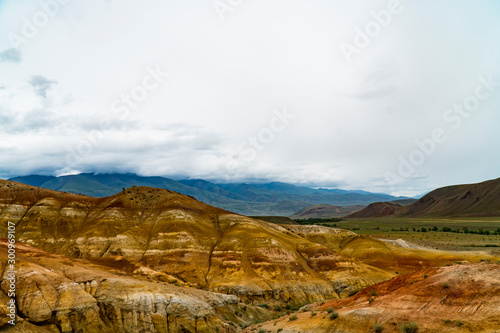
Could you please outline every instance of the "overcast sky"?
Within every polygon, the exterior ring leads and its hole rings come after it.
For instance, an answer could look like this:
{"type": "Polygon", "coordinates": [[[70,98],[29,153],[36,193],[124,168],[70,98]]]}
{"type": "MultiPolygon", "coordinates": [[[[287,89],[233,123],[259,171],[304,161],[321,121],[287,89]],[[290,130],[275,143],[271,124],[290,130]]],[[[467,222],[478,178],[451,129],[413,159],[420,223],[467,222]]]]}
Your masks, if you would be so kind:
{"type": "Polygon", "coordinates": [[[221,181],[278,181],[315,186],[359,189],[403,195],[416,195],[444,185],[476,182],[500,177],[500,1],[443,1],[220,0],[156,0],[140,1],[68,0],[36,1],[0,0],[0,178],[37,173],[58,175],[85,172],[132,172],[144,175],[181,176],[221,181]]]}

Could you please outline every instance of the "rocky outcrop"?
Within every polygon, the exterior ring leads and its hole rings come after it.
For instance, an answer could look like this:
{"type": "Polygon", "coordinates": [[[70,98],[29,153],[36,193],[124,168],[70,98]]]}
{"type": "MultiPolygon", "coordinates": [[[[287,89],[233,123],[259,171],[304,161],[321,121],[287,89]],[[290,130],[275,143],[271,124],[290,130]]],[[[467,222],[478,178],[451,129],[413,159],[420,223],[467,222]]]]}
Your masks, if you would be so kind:
{"type": "MultiPolygon", "coordinates": [[[[271,310],[350,296],[368,287],[390,279],[398,273],[411,273],[458,260],[478,261],[486,255],[453,253],[405,248],[336,228],[293,225],[281,226],[227,212],[171,191],[149,188],[132,188],[108,198],[94,198],[40,189],[0,180],[0,224],[14,223],[17,242],[17,305],[18,325],[12,327],[2,318],[0,330],[10,332],[236,332],[238,326],[269,319],[271,310]]],[[[2,271],[0,314],[7,314],[6,244],[4,239],[0,244],[0,260],[2,271]]],[[[359,308],[355,315],[374,315],[375,309],[359,308]]],[[[0,237],[7,237],[6,228],[1,228],[0,237]]]]}
{"type": "MultiPolygon", "coordinates": [[[[372,332],[375,324],[383,328],[383,332],[402,332],[401,326],[412,321],[420,332],[454,332],[458,333],[473,332],[494,333],[500,330],[500,263],[482,263],[454,265],[449,267],[433,268],[406,275],[400,275],[393,279],[364,289],[351,298],[324,302],[308,305],[295,314],[294,321],[288,316],[259,325],[260,329],[273,332],[278,331],[286,333],[297,332],[322,333],[337,332],[347,333],[372,332]],[[334,308],[337,312],[339,317],[331,319],[330,314],[334,308]]],[[[252,326],[243,332],[250,332],[257,327],[252,326]]]]}
{"type": "Polygon", "coordinates": [[[281,226],[227,212],[171,191],[152,188],[135,187],[108,198],[94,198],[46,190],[10,182],[0,181],[0,223],[15,222],[18,240],[41,249],[69,257],[92,260],[96,264],[105,265],[132,274],[144,276],[160,282],[166,282],[218,292],[236,295],[249,304],[278,303],[304,304],[320,300],[347,296],[366,286],[390,278],[392,273],[376,269],[354,259],[347,259],[339,254],[341,240],[353,234],[339,229],[321,228],[327,235],[329,243],[321,244],[317,239],[304,237],[308,232],[306,226],[291,226],[287,229],[281,226]]]}
{"type": "MultiPolygon", "coordinates": [[[[229,324],[229,317],[235,322],[245,322],[268,318],[267,311],[260,308],[243,305],[236,296],[220,294],[134,278],[108,268],[104,268],[84,261],[74,260],[51,254],[18,243],[16,269],[16,295],[18,323],[14,328],[5,321],[0,322],[1,330],[19,330],[22,326],[22,332],[36,332],[45,330],[55,332],[220,332],[236,332],[235,327],[229,324]],[[233,313],[239,310],[243,316],[235,317],[233,313]]],[[[0,304],[0,313],[6,313],[8,282],[6,278],[6,241],[1,241],[0,246],[0,260],[3,271],[0,296],[6,301],[0,304]]]]}

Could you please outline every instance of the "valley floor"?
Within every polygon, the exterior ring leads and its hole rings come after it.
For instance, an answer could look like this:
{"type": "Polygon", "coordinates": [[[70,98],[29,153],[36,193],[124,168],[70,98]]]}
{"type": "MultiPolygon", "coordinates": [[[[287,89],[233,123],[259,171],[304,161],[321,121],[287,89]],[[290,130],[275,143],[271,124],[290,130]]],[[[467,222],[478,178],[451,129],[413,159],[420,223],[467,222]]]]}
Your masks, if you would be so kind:
{"type": "Polygon", "coordinates": [[[401,218],[388,217],[384,218],[347,219],[343,221],[335,223],[326,223],[336,227],[354,231],[358,234],[367,235],[375,238],[396,240],[401,239],[427,248],[450,251],[483,251],[490,254],[496,255],[500,254],[500,234],[494,234],[500,227],[500,218],[486,217],[476,218],[401,218]],[[464,233],[464,228],[470,231],[478,232],[481,228],[484,232],[483,234],[469,233],[464,233]],[[448,228],[452,231],[442,232],[443,228],[448,228]],[[436,226],[439,231],[432,231],[436,226]],[[421,232],[424,227],[427,231],[421,232]],[[486,232],[490,233],[488,236],[486,232]]]}

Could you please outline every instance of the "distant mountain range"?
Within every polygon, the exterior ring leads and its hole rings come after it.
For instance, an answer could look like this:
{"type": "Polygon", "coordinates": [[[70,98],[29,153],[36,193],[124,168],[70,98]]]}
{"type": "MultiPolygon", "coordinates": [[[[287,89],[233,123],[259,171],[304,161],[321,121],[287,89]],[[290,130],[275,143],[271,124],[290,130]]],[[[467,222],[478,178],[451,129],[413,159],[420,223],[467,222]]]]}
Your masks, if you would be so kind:
{"type": "Polygon", "coordinates": [[[413,217],[440,217],[495,216],[500,216],[500,178],[491,180],[475,184],[457,185],[439,188],[430,192],[418,200],[411,204],[406,206],[400,206],[400,201],[372,203],[367,207],[362,210],[348,216],[350,218],[364,218],[390,216],[413,217]]]}
{"type": "Polygon", "coordinates": [[[124,188],[135,186],[148,186],[167,189],[191,196],[202,202],[244,215],[277,215],[288,216],[310,205],[319,204],[328,204],[338,206],[366,205],[379,201],[390,201],[407,198],[403,197],[396,197],[386,194],[361,191],[351,191],[336,189],[316,189],[277,182],[261,184],[234,183],[218,184],[199,179],[185,180],[178,181],[163,177],[145,177],[133,174],[102,174],[85,173],[81,174],[56,177],[48,176],[33,175],[11,178],[10,180],[34,186],[60,191],[98,197],[112,196],[124,188]]]}

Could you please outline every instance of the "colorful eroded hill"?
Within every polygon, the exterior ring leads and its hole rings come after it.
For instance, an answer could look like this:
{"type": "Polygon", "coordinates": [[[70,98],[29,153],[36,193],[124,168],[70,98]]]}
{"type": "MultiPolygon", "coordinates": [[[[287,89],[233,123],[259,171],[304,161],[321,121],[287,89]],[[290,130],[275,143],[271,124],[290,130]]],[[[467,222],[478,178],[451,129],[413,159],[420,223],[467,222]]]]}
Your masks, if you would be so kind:
{"type": "MultiPolygon", "coordinates": [[[[278,225],[228,212],[172,191],[149,187],[132,187],[110,197],[96,198],[44,189],[9,181],[0,181],[0,224],[13,223],[19,248],[18,267],[18,314],[33,333],[40,329],[65,332],[70,328],[84,332],[104,331],[133,332],[143,330],[155,332],[233,332],[253,321],[269,319],[272,314],[267,308],[280,308],[348,297],[372,285],[389,280],[398,274],[409,274],[458,260],[475,261],[482,259],[499,260],[481,253],[459,253],[403,248],[341,229],[303,225],[278,225]]],[[[2,298],[6,299],[7,277],[2,276],[2,298]]],[[[8,311],[2,301],[0,312],[8,311]]],[[[3,227],[0,236],[5,238],[7,232],[3,227]]],[[[5,254],[0,260],[5,265],[5,254]]]]}

